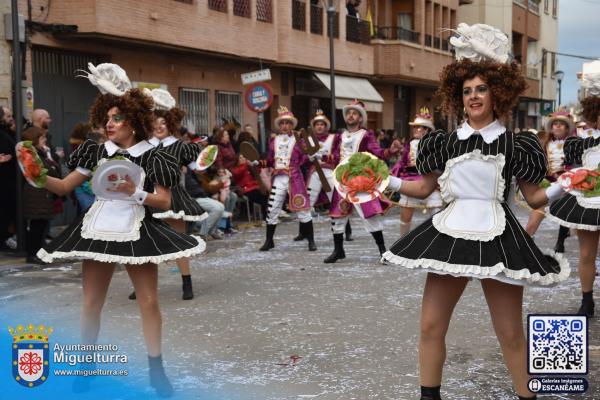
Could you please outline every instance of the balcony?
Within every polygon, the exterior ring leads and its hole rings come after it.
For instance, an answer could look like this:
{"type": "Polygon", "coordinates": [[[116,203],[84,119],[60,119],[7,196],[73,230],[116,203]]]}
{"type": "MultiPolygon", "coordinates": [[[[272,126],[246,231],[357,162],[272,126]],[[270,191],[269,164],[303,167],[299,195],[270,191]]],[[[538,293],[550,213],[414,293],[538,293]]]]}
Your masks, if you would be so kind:
{"type": "Polygon", "coordinates": [[[365,44],[370,44],[371,39],[370,30],[370,26],[369,22],[347,15],[346,18],[346,40],[350,42],[365,44]]]}
{"type": "Polygon", "coordinates": [[[376,27],[375,32],[376,30],[375,38],[385,40],[401,40],[413,43],[420,43],[420,34],[421,33],[399,27],[376,27]]]}

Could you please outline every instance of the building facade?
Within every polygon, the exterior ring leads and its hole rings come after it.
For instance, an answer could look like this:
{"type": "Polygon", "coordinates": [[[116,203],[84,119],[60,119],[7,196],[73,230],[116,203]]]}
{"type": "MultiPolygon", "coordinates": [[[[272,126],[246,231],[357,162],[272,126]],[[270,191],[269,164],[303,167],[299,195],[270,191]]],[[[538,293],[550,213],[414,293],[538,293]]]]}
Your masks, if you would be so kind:
{"type": "MultiPolygon", "coordinates": [[[[402,135],[408,135],[408,122],[421,106],[428,106],[441,126],[447,125],[438,110],[439,100],[435,95],[441,69],[452,60],[446,28],[456,28],[460,0],[382,0],[362,1],[353,11],[346,0],[335,0],[334,22],[330,27],[323,1],[301,0],[149,0],[142,2],[131,0],[19,0],[19,12],[26,18],[27,34],[24,69],[24,85],[33,88],[33,107],[48,109],[53,119],[53,144],[67,148],[70,131],[76,123],[87,118],[87,111],[97,92],[85,79],[74,79],[77,70],[87,69],[87,63],[113,62],[122,66],[136,85],[143,87],[162,87],[168,89],[187,112],[185,123],[191,130],[206,134],[225,120],[232,120],[257,126],[257,115],[244,106],[241,74],[265,68],[270,68],[274,102],[264,118],[268,129],[272,128],[273,112],[278,105],[290,106],[304,126],[319,107],[331,114],[329,83],[329,31],[333,32],[334,44],[338,127],[342,126],[341,106],[355,98],[365,101],[369,112],[368,128],[394,129],[402,135]]],[[[8,97],[5,86],[10,86],[10,69],[6,74],[0,69],[0,100],[8,97]]],[[[3,41],[0,51],[10,51],[10,42],[3,41]]]]}
{"type": "Polygon", "coordinates": [[[474,0],[466,2],[459,9],[458,17],[461,22],[474,23],[484,23],[495,26],[509,36],[512,43],[512,52],[515,59],[521,64],[528,84],[528,88],[521,98],[514,114],[514,126],[523,129],[541,129],[543,117],[551,112],[556,105],[556,76],[558,37],[558,0],[474,0]]]}

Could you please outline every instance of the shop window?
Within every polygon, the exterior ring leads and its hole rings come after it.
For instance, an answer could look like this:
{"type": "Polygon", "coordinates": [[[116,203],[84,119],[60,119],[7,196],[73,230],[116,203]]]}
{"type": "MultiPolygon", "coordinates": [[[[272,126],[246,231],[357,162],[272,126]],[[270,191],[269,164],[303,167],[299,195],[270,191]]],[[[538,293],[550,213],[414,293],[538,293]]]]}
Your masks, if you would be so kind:
{"type": "Polygon", "coordinates": [[[183,121],[183,126],[187,127],[190,131],[204,135],[208,135],[210,131],[209,128],[210,124],[209,115],[209,103],[208,90],[184,88],[181,88],[179,94],[179,101],[181,109],[185,111],[186,115],[183,121]]]}

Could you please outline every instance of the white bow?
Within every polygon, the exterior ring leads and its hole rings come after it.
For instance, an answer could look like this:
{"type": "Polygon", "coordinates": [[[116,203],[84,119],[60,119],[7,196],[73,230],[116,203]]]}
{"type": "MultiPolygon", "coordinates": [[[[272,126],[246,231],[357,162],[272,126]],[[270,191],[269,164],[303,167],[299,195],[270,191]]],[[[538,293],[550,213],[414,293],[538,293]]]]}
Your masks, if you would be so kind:
{"type": "Polygon", "coordinates": [[[131,83],[125,71],[119,65],[108,63],[102,63],[95,67],[92,63],[88,63],[89,72],[84,70],[78,70],[78,72],[84,73],[76,76],[86,78],[104,94],[110,93],[117,96],[121,96],[132,87],[131,83]]]}
{"type": "Polygon", "coordinates": [[[499,30],[489,25],[483,24],[475,24],[470,26],[464,23],[460,23],[456,30],[448,29],[460,36],[450,38],[450,42],[455,49],[455,56],[458,61],[465,58],[478,62],[485,60],[489,60],[501,63],[507,63],[509,59],[510,44],[507,36],[499,30]]]}

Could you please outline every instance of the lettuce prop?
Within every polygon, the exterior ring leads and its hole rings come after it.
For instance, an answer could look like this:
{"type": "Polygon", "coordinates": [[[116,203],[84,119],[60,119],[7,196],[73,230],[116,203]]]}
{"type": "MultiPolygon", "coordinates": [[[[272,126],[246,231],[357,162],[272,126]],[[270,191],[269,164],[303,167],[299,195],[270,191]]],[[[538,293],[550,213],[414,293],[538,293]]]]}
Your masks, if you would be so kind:
{"type": "Polygon", "coordinates": [[[31,141],[23,141],[17,144],[16,152],[19,165],[26,180],[33,186],[37,188],[43,188],[47,179],[47,172],[48,172],[31,141]]]}
{"type": "Polygon", "coordinates": [[[349,159],[347,163],[339,166],[336,170],[336,179],[338,182],[342,182],[342,176],[349,170],[348,179],[351,179],[357,176],[363,176],[368,177],[371,175],[364,170],[368,167],[373,171],[376,179],[380,177],[383,182],[389,175],[389,169],[386,163],[382,160],[376,158],[372,158],[368,153],[359,152],[352,155],[349,159]]]}

